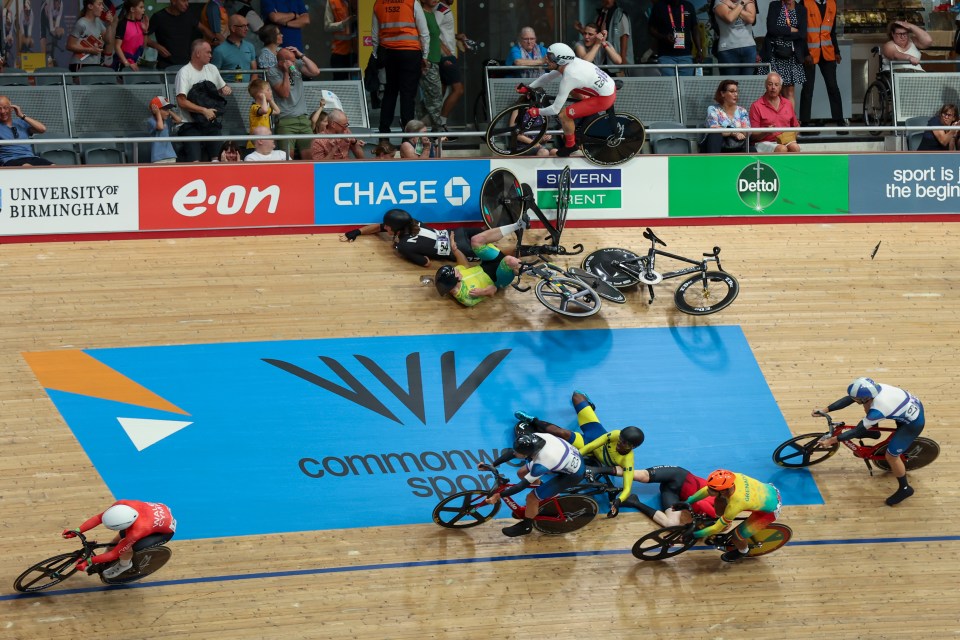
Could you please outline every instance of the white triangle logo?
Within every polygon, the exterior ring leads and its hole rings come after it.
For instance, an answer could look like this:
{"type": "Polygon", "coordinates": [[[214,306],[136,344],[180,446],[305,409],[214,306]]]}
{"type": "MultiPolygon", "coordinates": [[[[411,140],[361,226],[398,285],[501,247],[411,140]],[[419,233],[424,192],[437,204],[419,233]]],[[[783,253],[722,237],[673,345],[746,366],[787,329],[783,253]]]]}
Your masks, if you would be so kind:
{"type": "Polygon", "coordinates": [[[192,422],[118,417],[118,421],[139,452],[180,430],[194,423],[192,422]]]}

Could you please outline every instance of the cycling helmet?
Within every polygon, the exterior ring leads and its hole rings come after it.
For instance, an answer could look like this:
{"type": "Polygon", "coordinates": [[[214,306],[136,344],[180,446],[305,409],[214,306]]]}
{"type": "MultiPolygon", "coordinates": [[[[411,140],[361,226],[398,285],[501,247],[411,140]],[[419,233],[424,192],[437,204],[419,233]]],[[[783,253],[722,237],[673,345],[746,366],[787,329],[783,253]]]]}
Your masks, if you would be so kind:
{"type": "Polygon", "coordinates": [[[102,524],[107,528],[116,531],[120,531],[128,528],[137,520],[139,513],[129,505],[117,504],[107,509],[102,516],[102,524]]]}
{"type": "Polygon", "coordinates": [[[644,442],[644,434],[641,429],[633,426],[629,426],[621,430],[619,434],[619,441],[625,443],[634,448],[638,447],[644,442]]]}
{"type": "Polygon", "coordinates": [[[537,435],[531,434],[526,434],[516,437],[513,448],[515,452],[526,457],[530,457],[534,455],[545,445],[545,441],[537,435]]]}
{"type": "Polygon", "coordinates": [[[449,265],[444,265],[437,270],[435,278],[435,286],[438,292],[441,297],[446,295],[457,286],[458,282],[455,268],[449,265]]]}
{"type": "Polygon", "coordinates": [[[727,470],[719,469],[712,472],[708,477],[706,481],[708,487],[717,491],[723,491],[731,488],[734,486],[735,476],[733,472],[727,470]]]}
{"type": "Polygon", "coordinates": [[[390,228],[393,233],[396,233],[406,229],[410,225],[413,220],[410,214],[404,210],[400,209],[392,209],[384,213],[382,225],[390,228]]]}
{"type": "Polygon", "coordinates": [[[547,49],[547,60],[560,66],[564,66],[576,58],[574,51],[567,45],[563,43],[554,43],[547,49]]]}
{"type": "Polygon", "coordinates": [[[876,398],[882,387],[870,378],[861,377],[854,380],[849,386],[847,390],[849,397],[857,401],[865,402],[865,401],[876,398]]]}

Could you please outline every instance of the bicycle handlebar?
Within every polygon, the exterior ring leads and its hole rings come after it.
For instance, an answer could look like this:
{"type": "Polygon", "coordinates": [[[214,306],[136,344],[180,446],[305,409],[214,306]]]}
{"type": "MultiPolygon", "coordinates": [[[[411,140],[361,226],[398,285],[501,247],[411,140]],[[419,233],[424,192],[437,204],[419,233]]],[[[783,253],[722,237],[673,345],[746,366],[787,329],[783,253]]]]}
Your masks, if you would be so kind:
{"type": "Polygon", "coordinates": [[[510,483],[510,480],[496,469],[493,465],[483,463],[477,466],[479,470],[488,472],[493,475],[497,482],[496,486],[488,492],[488,496],[496,492],[501,487],[510,483]]]}

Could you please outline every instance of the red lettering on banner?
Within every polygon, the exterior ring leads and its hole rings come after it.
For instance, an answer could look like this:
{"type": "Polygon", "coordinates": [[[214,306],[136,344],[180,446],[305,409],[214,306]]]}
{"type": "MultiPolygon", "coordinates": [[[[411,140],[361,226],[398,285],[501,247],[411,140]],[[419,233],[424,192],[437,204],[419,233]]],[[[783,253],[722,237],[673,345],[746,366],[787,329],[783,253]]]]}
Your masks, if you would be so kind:
{"type": "Polygon", "coordinates": [[[140,230],[201,229],[272,226],[298,226],[314,224],[313,166],[308,164],[288,164],[232,163],[228,164],[186,164],[173,167],[141,167],[139,171],[140,213],[140,230]]]}

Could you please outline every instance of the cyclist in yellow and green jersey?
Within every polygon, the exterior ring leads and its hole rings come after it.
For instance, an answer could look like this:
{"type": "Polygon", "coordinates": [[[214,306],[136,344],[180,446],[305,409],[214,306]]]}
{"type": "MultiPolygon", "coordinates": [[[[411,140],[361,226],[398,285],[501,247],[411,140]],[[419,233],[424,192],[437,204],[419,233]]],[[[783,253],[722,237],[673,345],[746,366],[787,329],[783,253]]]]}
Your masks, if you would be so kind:
{"type": "Polygon", "coordinates": [[[506,234],[527,228],[528,222],[525,215],[521,220],[513,224],[487,230],[470,238],[474,256],[480,260],[480,266],[471,266],[466,257],[455,244],[450,247],[453,256],[458,264],[454,267],[446,265],[439,268],[433,281],[440,296],[450,295],[459,303],[469,307],[479,304],[483,299],[494,295],[497,291],[510,285],[519,273],[520,262],[517,257],[503,253],[492,243],[501,240],[506,234]]]}
{"type": "Polygon", "coordinates": [[[587,464],[602,467],[594,472],[624,476],[622,492],[612,501],[608,517],[615,517],[618,513],[621,505],[641,509],[639,499],[631,493],[634,476],[634,449],[642,444],[644,437],[642,430],[634,426],[607,432],[599,420],[595,412],[595,406],[589,399],[587,395],[579,391],[574,391],[572,401],[582,433],[565,429],[532,416],[522,411],[514,412],[517,419],[521,421],[518,429],[528,429],[539,432],[549,433],[567,441],[578,449],[587,464]]]}
{"type": "Polygon", "coordinates": [[[736,549],[723,553],[720,558],[726,562],[734,562],[748,553],[749,546],[747,540],[777,519],[782,505],[779,490],[773,485],[759,481],[743,474],[720,469],[711,473],[707,478],[706,485],[694,494],[687,498],[686,503],[690,505],[709,496],[716,497],[715,507],[719,517],[714,524],[693,532],[693,538],[700,539],[723,532],[733,523],[738,514],[744,511],[751,511],[751,515],[736,528],[732,537],[736,549]]]}

